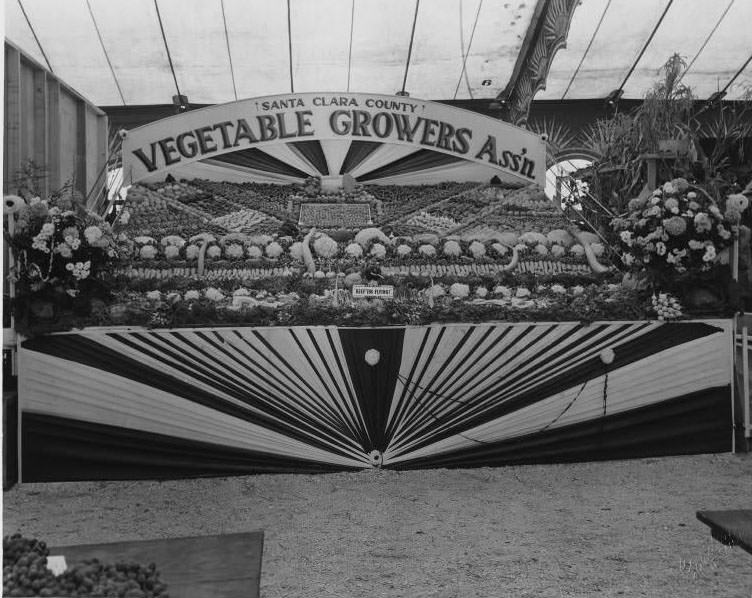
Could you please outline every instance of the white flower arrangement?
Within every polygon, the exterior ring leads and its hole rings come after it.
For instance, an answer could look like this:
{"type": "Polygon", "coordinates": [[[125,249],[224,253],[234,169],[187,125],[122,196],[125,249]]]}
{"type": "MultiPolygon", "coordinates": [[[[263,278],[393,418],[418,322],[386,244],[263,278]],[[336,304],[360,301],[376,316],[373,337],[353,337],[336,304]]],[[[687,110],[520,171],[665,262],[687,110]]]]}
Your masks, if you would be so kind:
{"type": "Polygon", "coordinates": [[[563,285],[559,284],[552,284],[550,288],[550,291],[556,294],[565,295],[567,292],[566,288],[563,285]]]}
{"type": "Polygon", "coordinates": [[[86,262],[75,262],[77,263],[69,262],[66,266],[66,270],[70,271],[74,277],[78,280],[82,280],[86,278],[90,275],[91,262],[87,260],[86,262]]]}
{"type": "Polygon", "coordinates": [[[483,257],[486,253],[486,249],[483,243],[476,240],[471,243],[468,248],[469,251],[475,259],[479,259],[483,257]]]}
{"type": "Polygon", "coordinates": [[[261,248],[255,245],[249,245],[246,250],[247,257],[251,259],[261,259],[263,255],[261,248]]]}
{"type": "Polygon", "coordinates": [[[363,249],[360,244],[354,243],[349,243],[345,249],[345,253],[349,256],[355,258],[360,258],[363,254],[363,249]]]}
{"type": "Polygon", "coordinates": [[[470,289],[469,285],[457,282],[450,285],[449,292],[451,296],[456,298],[461,299],[468,297],[470,293],[470,289]]]}
{"type": "Polygon", "coordinates": [[[408,256],[412,253],[412,249],[409,245],[405,244],[400,244],[396,249],[396,253],[400,258],[404,258],[408,256]]]}
{"type": "Polygon", "coordinates": [[[500,256],[504,256],[509,250],[509,248],[501,243],[496,242],[491,245],[491,248],[500,256]]]}
{"type": "Polygon", "coordinates": [[[543,244],[537,244],[534,249],[537,254],[543,256],[549,255],[549,251],[547,247],[543,244]]]}
{"type": "Polygon", "coordinates": [[[250,296],[250,290],[244,287],[240,287],[234,291],[233,292],[233,296],[250,296]]]}
{"type": "MultiPolygon", "coordinates": [[[[59,243],[54,249],[55,252],[59,254],[64,258],[68,258],[72,257],[73,253],[73,249],[71,247],[68,243],[59,243]]],[[[48,252],[46,245],[40,250],[48,252]]]]}
{"type": "Polygon", "coordinates": [[[94,245],[103,237],[103,233],[102,229],[98,226],[90,226],[85,228],[84,232],[84,236],[87,241],[90,245],[94,245]]]}
{"type": "Polygon", "coordinates": [[[198,290],[187,290],[184,295],[184,299],[187,301],[196,300],[200,299],[200,294],[198,290]]]}
{"type": "Polygon", "coordinates": [[[749,200],[745,195],[741,194],[732,194],[727,197],[726,202],[726,209],[732,209],[740,213],[747,209],[749,205],[749,200]]]}
{"type": "Polygon", "coordinates": [[[574,238],[568,231],[561,229],[554,229],[549,232],[546,236],[549,244],[553,245],[557,245],[567,247],[574,243],[574,238]]]}
{"type": "Polygon", "coordinates": [[[383,259],[386,255],[386,248],[383,244],[379,243],[374,243],[371,249],[370,254],[371,255],[378,259],[383,259]]]}
{"type": "Polygon", "coordinates": [[[653,309],[657,315],[657,319],[661,321],[676,319],[682,316],[682,307],[678,299],[667,293],[660,293],[657,295],[654,293],[651,300],[653,309]]]}
{"type": "Polygon", "coordinates": [[[186,244],[186,240],[181,237],[177,235],[168,235],[161,239],[160,243],[163,247],[174,246],[180,248],[184,247],[186,244]]]}
{"type": "Polygon", "coordinates": [[[511,289],[505,286],[501,285],[497,285],[494,289],[494,291],[493,291],[495,295],[500,295],[504,297],[511,297],[512,293],[511,289]]]}
{"type": "Polygon", "coordinates": [[[139,256],[143,259],[149,260],[157,258],[157,248],[152,245],[145,245],[140,248],[139,252],[139,256]]]}
{"type": "Polygon", "coordinates": [[[180,250],[177,246],[173,245],[169,245],[164,248],[164,253],[166,258],[174,260],[179,257],[180,250]]]}
{"type": "Polygon", "coordinates": [[[355,285],[361,284],[362,280],[360,273],[355,272],[347,274],[344,278],[344,284],[348,289],[355,285]]]}
{"type": "Polygon", "coordinates": [[[531,246],[535,246],[541,244],[545,245],[549,242],[546,236],[540,233],[532,231],[528,231],[519,236],[518,242],[526,244],[531,246]]]}
{"type": "Polygon", "coordinates": [[[571,291],[574,296],[582,295],[585,291],[584,287],[580,285],[576,285],[572,287],[571,286],[571,291]]]}
{"type": "Polygon", "coordinates": [[[443,249],[443,253],[448,256],[452,257],[456,257],[462,255],[462,250],[460,245],[457,241],[453,240],[449,240],[445,242],[443,249]]]}
{"type": "Polygon", "coordinates": [[[552,256],[557,257],[561,257],[565,255],[566,254],[566,250],[564,246],[557,244],[555,244],[551,246],[551,250],[550,251],[552,256]]]}
{"type": "Polygon", "coordinates": [[[438,284],[434,284],[426,290],[426,295],[433,298],[437,298],[445,295],[447,293],[442,286],[438,284]]]}
{"type": "Polygon", "coordinates": [[[4,195],[4,207],[3,212],[5,215],[9,215],[14,214],[21,211],[26,205],[25,200],[20,196],[10,194],[12,195],[4,195]]]}
{"type": "Polygon", "coordinates": [[[302,262],[303,260],[303,246],[302,242],[298,241],[292,244],[289,249],[290,256],[295,260],[302,262]]]}
{"type": "Polygon", "coordinates": [[[528,288],[524,287],[518,287],[515,292],[515,297],[517,298],[524,299],[530,297],[532,293],[531,292],[528,288]]]}
{"type": "Polygon", "coordinates": [[[217,259],[221,257],[222,251],[220,246],[216,245],[213,245],[208,247],[206,251],[206,256],[212,259],[217,259]]]}
{"type": "Polygon", "coordinates": [[[436,248],[432,245],[428,244],[424,244],[419,246],[418,250],[419,254],[425,257],[432,257],[436,255],[436,248]]]}
{"type": "Polygon", "coordinates": [[[198,258],[200,251],[199,245],[191,244],[186,247],[185,251],[186,259],[189,260],[194,260],[198,258]]]}
{"type": "Polygon", "coordinates": [[[575,244],[571,246],[569,250],[571,255],[578,256],[583,256],[585,253],[584,247],[580,244],[575,244]]]}
{"type": "Polygon", "coordinates": [[[380,229],[374,227],[363,229],[357,233],[353,241],[365,249],[371,241],[378,241],[385,245],[390,245],[391,243],[390,239],[380,229]]]}
{"type": "Polygon", "coordinates": [[[323,258],[328,259],[335,257],[337,254],[339,249],[336,241],[327,235],[322,234],[313,242],[313,248],[317,255],[323,258]]]}
{"type": "Polygon", "coordinates": [[[238,259],[243,257],[245,252],[243,246],[237,243],[233,243],[225,246],[225,254],[227,258],[234,259],[238,259]]]}
{"type": "Polygon", "coordinates": [[[279,258],[284,252],[283,248],[277,241],[273,241],[265,247],[265,252],[268,257],[274,259],[279,258]]]}
{"type": "Polygon", "coordinates": [[[475,293],[476,296],[482,299],[486,298],[488,296],[489,292],[487,288],[483,286],[480,286],[476,288],[475,293]]]}
{"type": "Polygon", "coordinates": [[[158,290],[153,290],[146,293],[146,298],[151,301],[160,301],[162,298],[162,293],[158,290]]]}
{"type": "Polygon", "coordinates": [[[218,288],[210,287],[205,290],[204,294],[206,298],[214,302],[219,302],[223,300],[225,296],[218,288]]]}

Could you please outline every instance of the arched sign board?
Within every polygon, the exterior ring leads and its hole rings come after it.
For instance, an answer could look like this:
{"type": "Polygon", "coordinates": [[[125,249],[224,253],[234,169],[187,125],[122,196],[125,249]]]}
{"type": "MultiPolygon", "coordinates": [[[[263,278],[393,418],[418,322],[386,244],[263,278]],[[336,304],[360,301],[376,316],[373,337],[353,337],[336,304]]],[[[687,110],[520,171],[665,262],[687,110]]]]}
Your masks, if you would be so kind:
{"type": "Polygon", "coordinates": [[[123,142],[124,183],[162,181],[168,173],[178,178],[204,178],[218,180],[288,183],[301,181],[308,176],[337,177],[349,173],[359,182],[377,184],[427,184],[449,181],[488,181],[495,176],[507,183],[545,185],[545,143],[537,134],[480,114],[438,103],[398,96],[340,93],[304,93],[253,98],[183,113],[129,131],[123,142]]]}

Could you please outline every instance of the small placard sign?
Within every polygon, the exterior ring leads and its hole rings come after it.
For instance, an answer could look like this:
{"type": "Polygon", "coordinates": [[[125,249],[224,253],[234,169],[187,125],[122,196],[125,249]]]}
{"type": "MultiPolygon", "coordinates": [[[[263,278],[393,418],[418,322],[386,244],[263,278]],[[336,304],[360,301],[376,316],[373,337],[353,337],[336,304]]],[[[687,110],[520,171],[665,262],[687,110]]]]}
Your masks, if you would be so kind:
{"type": "Polygon", "coordinates": [[[352,288],[352,295],[354,298],[367,297],[394,298],[394,287],[390,285],[373,286],[363,285],[354,285],[352,288]]]}
{"type": "Polygon", "coordinates": [[[46,568],[52,572],[54,576],[59,576],[67,570],[67,565],[65,557],[62,555],[49,555],[47,558],[46,568]]]}

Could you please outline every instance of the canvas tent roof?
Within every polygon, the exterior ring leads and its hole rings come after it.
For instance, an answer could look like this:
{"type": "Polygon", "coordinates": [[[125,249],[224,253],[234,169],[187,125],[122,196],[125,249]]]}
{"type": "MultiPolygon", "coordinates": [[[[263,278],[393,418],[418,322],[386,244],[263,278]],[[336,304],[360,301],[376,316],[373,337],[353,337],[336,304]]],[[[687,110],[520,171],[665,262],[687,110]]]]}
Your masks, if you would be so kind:
{"type": "MultiPolygon", "coordinates": [[[[291,92],[342,91],[392,94],[404,88],[412,97],[427,99],[492,99],[502,94],[515,75],[518,62],[530,36],[539,30],[542,11],[570,0],[285,0],[8,0],[5,4],[6,37],[99,106],[166,104],[178,91],[195,104],[221,103],[241,98],[291,92]]],[[[752,0],[580,0],[569,25],[566,47],[554,55],[544,88],[535,99],[575,99],[604,97],[621,87],[626,98],[639,98],[648,90],[665,60],[677,51],[690,64],[683,79],[702,100],[727,86],[727,99],[740,99],[752,84],[752,32],[752,0]]]]}

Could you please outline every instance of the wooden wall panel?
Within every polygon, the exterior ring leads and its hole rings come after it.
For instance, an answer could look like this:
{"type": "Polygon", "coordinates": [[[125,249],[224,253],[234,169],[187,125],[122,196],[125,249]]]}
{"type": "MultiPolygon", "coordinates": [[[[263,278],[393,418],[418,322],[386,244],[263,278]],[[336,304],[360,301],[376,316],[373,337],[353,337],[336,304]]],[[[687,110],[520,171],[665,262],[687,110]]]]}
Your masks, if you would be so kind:
{"type": "Polygon", "coordinates": [[[4,95],[4,153],[3,180],[5,193],[17,192],[18,188],[14,181],[16,174],[31,160],[47,175],[36,183],[41,194],[55,191],[72,179],[82,195],[86,196],[97,181],[97,176],[105,167],[107,159],[107,117],[104,113],[7,40],[5,44],[4,95]]]}
{"type": "Polygon", "coordinates": [[[59,100],[60,140],[59,150],[60,154],[60,165],[61,185],[79,176],[78,165],[78,146],[80,142],[78,136],[78,107],[74,98],[65,90],[61,88],[59,100]]]}
{"type": "Polygon", "coordinates": [[[4,99],[4,158],[3,181],[9,181],[20,167],[21,159],[21,125],[22,119],[20,89],[20,53],[6,44],[5,48],[4,99]]]}

